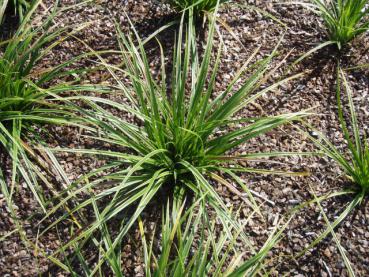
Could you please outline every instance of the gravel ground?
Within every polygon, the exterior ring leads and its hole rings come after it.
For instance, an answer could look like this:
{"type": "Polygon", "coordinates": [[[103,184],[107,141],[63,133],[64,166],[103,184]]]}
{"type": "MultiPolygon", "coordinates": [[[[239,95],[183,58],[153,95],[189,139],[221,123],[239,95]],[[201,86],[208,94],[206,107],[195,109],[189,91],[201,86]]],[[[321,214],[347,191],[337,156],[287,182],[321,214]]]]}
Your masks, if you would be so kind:
{"type": "MultiPolygon", "coordinates": [[[[261,47],[257,58],[263,57],[272,51],[280,40],[279,54],[272,67],[277,65],[289,54],[283,66],[271,77],[275,80],[285,73],[286,66],[324,40],[323,26],[315,15],[297,6],[281,5],[279,1],[248,1],[248,3],[268,12],[285,23],[287,29],[274,21],[252,10],[234,5],[225,6],[220,10],[219,18],[233,29],[234,36],[220,27],[226,48],[222,60],[217,86],[219,92],[257,47],[261,47]]],[[[262,197],[255,197],[262,206],[263,218],[255,217],[247,225],[246,230],[256,246],[261,246],[268,232],[280,217],[296,205],[312,198],[314,193],[321,195],[347,187],[342,177],[342,173],[329,159],[322,157],[290,157],[277,159],[279,168],[296,171],[309,171],[312,175],[305,177],[263,176],[250,174],[241,176],[246,184],[262,197]]],[[[259,99],[256,104],[242,111],[238,116],[251,116],[272,115],[284,112],[292,112],[312,108],[316,115],[309,118],[309,121],[339,146],[344,144],[337,117],[335,90],[335,60],[331,54],[333,49],[323,49],[293,68],[293,73],[305,72],[302,77],[271,92],[259,99]]],[[[119,23],[124,31],[128,30],[127,13],[143,38],[174,18],[173,12],[166,6],[155,0],[109,0],[97,0],[92,4],[78,7],[66,12],[55,20],[62,26],[92,22],[89,26],[77,35],[95,50],[117,49],[113,18],[119,23]]],[[[298,259],[288,258],[298,253],[322,231],[325,225],[318,207],[307,207],[296,216],[289,226],[283,239],[270,254],[270,269],[275,276],[347,276],[346,270],[336,245],[331,238],[327,238],[312,251],[298,259]]],[[[0,243],[0,276],[35,276],[39,273],[52,276],[65,276],[44,258],[21,243],[18,235],[11,234],[0,243]]],[[[342,225],[337,228],[337,235],[346,251],[357,276],[369,276],[369,257],[368,253],[369,239],[369,207],[363,203],[357,211],[347,217],[342,225]]],[[[293,126],[284,126],[235,150],[240,153],[276,151],[312,151],[314,147],[310,141],[293,126]]],[[[349,77],[363,130],[368,134],[369,104],[369,76],[367,70],[350,71],[349,77]]],[[[37,211],[37,206],[27,189],[20,188],[16,193],[17,212],[25,226],[26,236],[34,242],[37,237],[37,215],[31,220],[26,219],[37,211]]],[[[71,180],[92,169],[102,165],[104,161],[61,153],[59,159],[71,180]]],[[[78,130],[68,127],[50,127],[49,131],[54,134],[49,140],[51,146],[73,147],[88,146],[91,142],[79,136],[78,130]]],[[[124,246],[124,266],[127,276],[142,276],[142,262],[137,244],[137,234],[133,231],[124,246]]],[[[369,37],[361,37],[352,43],[352,47],[341,56],[341,63],[347,67],[369,62],[369,37]]],[[[80,42],[71,39],[56,48],[43,62],[42,67],[54,65],[80,54],[85,48],[80,42]]],[[[50,254],[69,236],[67,227],[39,239],[39,246],[50,254]]],[[[347,196],[327,200],[321,204],[332,222],[351,199],[347,196]]],[[[5,200],[0,194],[0,236],[6,235],[15,228],[6,206],[5,200]]],[[[217,185],[216,190],[223,195],[226,202],[241,208],[241,217],[249,214],[249,207],[236,195],[221,185],[217,185]]],[[[95,71],[83,77],[85,83],[109,82],[105,71],[95,71]]],[[[168,30],[159,37],[168,53],[173,40],[173,30],[168,30]]],[[[154,66],[158,60],[158,49],[155,43],[146,45],[154,66]]],[[[87,67],[93,65],[92,61],[82,61],[74,66],[87,67]]],[[[119,62],[119,58],[111,54],[108,58],[110,62],[119,62]]],[[[73,5],[76,1],[60,1],[63,6],[73,5]]],[[[125,101],[113,94],[111,98],[117,101],[125,101]]],[[[252,165],[265,167],[265,164],[255,163],[252,165]]],[[[41,9],[38,14],[42,15],[45,11],[41,9]]]]}

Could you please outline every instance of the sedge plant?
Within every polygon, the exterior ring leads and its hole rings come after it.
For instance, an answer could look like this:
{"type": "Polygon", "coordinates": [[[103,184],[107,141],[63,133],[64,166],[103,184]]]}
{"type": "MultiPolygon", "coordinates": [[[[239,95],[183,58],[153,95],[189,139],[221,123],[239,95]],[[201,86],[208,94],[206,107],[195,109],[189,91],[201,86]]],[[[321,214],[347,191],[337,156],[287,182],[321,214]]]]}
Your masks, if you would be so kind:
{"type": "Polygon", "coordinates": [[[358,120],[353,100],[352,90],[346,78],[343,70],[338,65],[337,90],[338,116],[344,137],[347,143],[346,151],[341,151],[330,142],[323,134],[319,133],[319,140],[315,139],[313,140],[317,146],[321,149],[323,153],[334,160],[343,170],[347,179],[353,184],[358,193],[358,196],[361,202],[369,190],[369,145],[366,136],[361,137],[358,120]],[[342,87],[344,87],[348,101],[349,111],[349,120],[345,119],[341,93],[342,87]]]}
{"type": "MultiPolygon", "coordinates": [[[[43,189],[46,185],[51,192],[56,188],[50,182],[49,177],[54,178],[57,172],[61,174],[63,180],[69,183],[60,166],[54,163],[54,158],[51,152],[40,154],[41,148],[45,145],[43,137],[39,135],[43,125],[48,124],[71,124],[80,120],[75,116],[73,110],[69,108],[59,95],[64,92],[83,90],[83,86],[73,85],[73,81],[69,82],[56,82],[56,80],[80,72],[76,70],[64,70],[73,60],[46,69],[40,67],[42,59],[47,56],[50,51],[70,35],[65,28],[59,28],[52,22],[56,12],[55,8],[48,18],[38,27],[32,27],[32,15],[42,1],[37,1],[20,25],[12,38],[0,44],[0,147],[2,159],[6,161],[1,167],[3,180],[2,192],[10,201],[18,183],[23,182],[30,189],[43,210],[46,211],[46,200],[43,189]],[[35,150],[35,146],[39,146],[39,150],[35,150]],[[47,178],[44,173],[50,173],[47,178]]],[[[80,29],[76,28],[72,33],[80,29]]]]}
{"type": "Polygon", "coordinates": [[[162,214],[162,218],[160,240],[160,245],[159,249],[154,249],[155,241],[155,234],[153,234],[151,240],[145,233],[145,228],[143,220],[139,219],[139,226],[142,239],[144,263],[145,267],[145,276],[218,276],[225,271],[226,262],[229,262],[229,268],[236,268],[241,256],[234,248],[238,233],[234,232],[234,237],[228,237],[228,233],[218,226],[218,231],[214,222],[210,221],[204,211],[205,207],[199,203],[198,205],[191,207],[184,211],[185,205],[180,206],[175,204],[171,205],[168,203],[162,214]],[[232,256],[235,258],[230,262],[228,259],[232,256]]]}
{"type": "MultiPolygon", "coordinates": [[[[109,64],[99,55],[100,60],[117,82],[115,90],[121,92],[129,104],[116,102],[105,98],[91,97],[77,97],[92,108],[88,110],[81,110],[87,120],[99,129],[99,133],[89,137],[109,145],[109,150],[97,149],[57,149],[53,151],[68,151],[81,154],[103,156],[110,161],[102,168],[88,174],[76,182],[76,188],[48,213],[44,218],[48,218],[57,211],[60,206],[87,190],[96,190],[96,200],[100,205],[99,217],[72,240],[64,245],[55,255],[80,241],[84,243],[101,225],[118,216],[124,219],[124,226],[115,237],[106,253],[108,257],[117,246],[144,210],[161,195],[179,202],[186,198],[189,204],[200,199],[208,206],[215,210],[221,222],[233,222],[224,201],[212,185],[217,182],[238,192],[231,182],[244,189],[248,189],[237,175],[243,172],[298,175],[302,172],[287,172],[269,169],[258,169],[239,166],[239,160],[282,155],[287,153],[252,153],[248,155],[232,154],[237,147],[277,127],[307,115],[307,111],[273,116],[234,119],[235,115],[262,95],[299,76],[295,75],[262,88],[272,71],[268,72],[269,66],[276,54],[276,50],[264,59],[250,65],[259,51],[254,52],[222,92],[217,92],[215,87],[218,70],[221,60],[222,46],[218,50],[215,58],[212,62],[215,25],[215,16],[211,21],[207,43],[201,55],[195,41],[195,29],[192,15],[187,17],[183,14],[175,46],[172,71],[168,79],[165,57],[162,50],[161,59],[161,67],[158,79],[154,77],[140,37],[136,34],[137,46],[131,36],[127,36],[117,28],[124,67],[120,68],[109,64]],[[129,115],[125,119],[111,113],[112,108],[129,115]],[[121,80],[119,74],[124,74],[130,80],[130,84],[121,80]],[[243,81],[248,67],[250,75],[243,81]],[[239,125],[239,128],[229,129],[230,125],[239,125]],[[185,30],[184,18],[189,19],[185,30]]],[[[82,201],[70,212],[72,213],[92,204],[92,198],[82,201]]],[[[68,213],[43,230],[43,234],[68,217],[68,213]]],[[[235,223],[232,227],[238,230],[242,228],[235,223]]],[[[246,242],[248,236],[241,236],[246,242]]]]}
{"type": "MultiPolygon", "coordinates": [[[[231,221],[225,226],[216,225],[216,217],[210,215],[206,212],[206,208],[201,200],[195,201],[190,207],[186,207],[185,202],[176,202],[170,203],[168,199],[168,204],[163,206],[162,216],[157,219],[155,224],[148,229],[146,220],[139,217],[137,227],[141,236],[141,244],[139,241],[133,244],[140,250],[141,263],[145,276],[253,276],[266,273],[265,265],[269,251],[278,243],[288,222],[282,227],[280,223],[272,229],[264,245],[252,255],[247,254],[236,246],[241,237],[240,232],[235,230],[231,221]]],[[[125,276],[122,263],[124,256],[122,249],[124,242],[120,241],[115,251],[109,251],[113,241],[112,233],[106,223],[102,223],[100,227],[101,233],[97,236],[92,236],[87,249],[83,249],[80,244],[73,245],[74,251],[69,253],[63,252],[61,259],[51,259],[59,268],[73,276],[104,276],[111,274],[115,276],[125,276]],[[91,260],[91,251],[98,254],[91,260]]],[[[101,215],[95,200],[95,196],[92,195],[95,217],[99,219],[101,215]]],[[[253,211],[246,220],[247,223],[254,215],[253,211]]]]}
{"type": "Polygon", "coordinates": [[[326,29],[328,38],[327,41],[320,43],[315,47],[304,54],[293,63],[294,65],[300,62],[312,54],[325,47],[335,45],[339,51],[342,51],[354,38],[367,32],[369,28],[369,4],[368,0],[311,0],[311,2],[293,2],[293,3],[302,5],[306,7],[321,16],[324,22],[326,29]]]}
{"type": "MultiPolygon", "coordinates": [[[[228,232],[221,226],[216,226],[216,219],[210,219],[205,211],[206,207],[197,202],[185,212],[185,205],[176,203],[171,206],[169,203],[163,213],[162,218],[161,231],[159,249],[154,249],[155,241],[155,234],[148,240],[145,230],[144,222],[139,218],[139,227],[142,238],[143,252],[145,271],[145,276],[254,276],[265,272],[263,263],[270,249],[273,248],[280,238],[283,228],[279,231],[277,227],[272,231],[266,242],[257,253],[248,257],[235,246],[240,233],[232,229],[232,223],[228,222],[229,228],[232,232],[228,232]]],[[[251,218],[251,214],[247,220],[251,218]]]]}
{"type": "Polygon", "coordinates": [[[320,14],[324,21],[330,41],[335,42],[339,49],[341,49],[353,39],[359,35],[368,31],[369,25],[369,20],[368,16],[369,12],[369,2],[366,0],[312,0],[316,11],[320,14]]]}
{"type": "MultiPolygon", "coordinates": [[[[331,233],[333,233],[333,229],[337,227],[367,196],[369,191],[369,144],[366,135],[361,135],[357,116],[353,99],[352,91],[344,72],[338,65],[337,76],[337,90],[338,116],[342,130],[346,143],[344,150],[335,146],[325,135],[316,130],[317,138],[308,135],[310,138],[321,151],[321,153],[332,159],[342,170],[347,181],[351,184],[350,188],[341,192],[341,196],[349,194],[354,195],[353,199],[341,213],[337,217],[334,222],[328,224],[328,228],[323,232],[304,250],[297,256],[300,256],[307,251],[319,243],[331,233]],[[342,87],[345,90],[348,102],[348,113],[345,117],[342,101],[342,87]]],[[[306,125],[310,128],[313,127],[306,125]]]]}
{"type": "Polygon", "coordinates": [[[191,9],[193,9],[195,15],[198,15],[205,12],[214,12],[218,4],[222,4],[231,1],[229,0],[167,0],[166,2],[168,3],[174,8],[180,11],[191,9]]]}

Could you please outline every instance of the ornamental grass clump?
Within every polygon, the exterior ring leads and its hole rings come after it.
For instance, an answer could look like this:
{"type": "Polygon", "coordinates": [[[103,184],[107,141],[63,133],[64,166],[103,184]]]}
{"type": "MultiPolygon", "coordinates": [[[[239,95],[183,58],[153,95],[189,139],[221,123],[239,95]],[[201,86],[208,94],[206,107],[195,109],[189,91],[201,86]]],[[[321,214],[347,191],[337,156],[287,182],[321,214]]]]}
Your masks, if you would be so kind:
{"type": "Polygon", "coordinates": [[[369,25],[369,20],[368,16],[369,12],[369,4],[368,0],[312,0],[316,10],[322,17],[328,32],[329,40],[336,43],[339,49],[343,47],[356,37],[368,31],[369,25]]]}
{"type": "Polygon", "coordinates": [[[169,0],[165,1],[168,2],[171,6],[180,11],[187,10],[191,8],[193,9],[195,15],[198,15],[205,12],[213,12],[216,8],[218,4],[222,4],[231,1],[229,0],[169,0]]]}
{"type": "MultiPolygon", "coordinates": [[[[145,276],[227,276],[231,277],[260,275],[266,272],[269,252],[279,241],[290,220],[288,220],[282,225],[283,219],[271,230],[264,244],[258,249],[248,244],[250,254],[242,251],[237,245],[241,238],[241,233],[235,230],[231,221],[221,226],[216,223],[216,218],[208,213],[206,208],[201,201],[197,201],[188,207],[185,203],[172,203],[168,201],[167,205],[163,205],[161,218],[158,210],[157,213],[158,218],[151,223],[140,217],[137,223],[141,241],[135,243],[136,248],[135,253],[141,253],[141,261],[145,276]]],[[[107,223],[102,222],[100,226],[101,233],[85,241],[85,245],[81,243],[74,245],[74,251],[69,253],[63,251],[63,259],[58,259],[50,256],[51,261],[68,273],[74,276],[125,276],[125,269],[122,262],[126,257],[127,253],[123,250],[126,240],[121,240],[116,245],[116,251],[111,251],[114,239],[107,223]]],[[[95,217],[100,219],[101,215],[98,206],[92,195],[95,217]]],[[[253,218],[252,213],[247,219],[247,222],[253,218]]],[[[71,234],[76,233],[71,227],[71,234]]]]}
{"type": "Polygon", "coordinates": [[[347,144],[343,151],[335,146],[326,136],[316,130],[317,138],[308,135],[321,151],[321,153],[327,156],[337,163],[338,166],[343,170],[345,177],[351,184],[351,188],[345,190],[337,193],[337,195],[344,195],[351,194],[356,195],[345,209],[335,220],[332,224],[328,224],[329,227],[312,242],[303,252],[315,246],[331,233],[333,229],[341,223],[364,199],[367,195],[369,190],[369,144],[365,135],[361,136],[357,116],[355,109],[351,88],[346,78],[344,71],[338,65],[337,80],[337,91],[338,115],[343,134],[347,144]],[[342,102],[342,94],[341,96],[342,86],[345,89],[349,108],[349,112],[345,117],[342,102]]]}
{"type": "MultiPolygon", "coordinates": [[[[43,188],[39,183],[47,183],[48,188],[53,187],[48,181],[44,174],[45,170],[53,171],[51,162],[45,167],[45,162],[42,162],[43,158],[35,151],[34,146],[46,145],[40,133],[43,124],[72,124],[75,120],[73,110],[69,109],[63,100],[58,95],[63,92],[81,90],[83,86],[75,86],[70,83],[63,83],[55,84],[55,80],[60,80],[64,77],[79,72],[71,70],[64,70],[72,61],[48,68],[40,68],[41,61],[56,46],[70,35],[65,28],[59,28],[52,23],[57,10],[52,11],[49,17],[38,27],[33,27],[31,17],[37,7],[42,1],[37,1],[25,18],[11,39],[0,43],[0,147],[2,158],[10,163],[11,174],[5,174],[6,163],[1,166],[2,193],[10,198],[17,184],[21,181],[27,185],[42,208],[46,212],[46,201],[43,188]]],[[[80,27],[73,31],[77,31],[80,27]]],[[[56,170],[51,177],[55,174],[56,170]]]]}
{"type": "Polygon", "coordinates": [[[358,197],[362,200],[369,190],[369,145],[366,135],[361,136],[357,116],[355,109],[351,88],[342,69],[339,68],[337,80],[337,90],[338,114],[340,123],[347,145],[346,151],[340,151],[325,137],[321,134],[319,134],[320,140],[313,139],[314,141],[324,153],[334,160],[344,171],[348,180],[350,180],[356,187],[358,192],[358,197]],[[342,85],[345,89],[349,106],[349,113],[347,117],[350,121],[345,119],[343,107],[341,99],[341,90],[342,85]]]}
{"type": "Polygon", "coordinates": [[[278,242],[285,227],[279,225],[271,231],[269,237],[264,244],[259,250],[250,248],[253,254],[250,257],[241,252],[236,245],[240,235],[238,232],[228,232],[233,229],[231,223],[227,226],[220,226],[216,224],[216,219],[210,219],[205,207],[201,205],[197,202],[185,211],[185,204],[179,205],[177,204],[171,205],[167,205],[163,213],[162,218],[159,249],[156,249],[155,237],[150,239],[145,233],[145,223],[139,218],[139,228],[142,238],[144,263],[145,267],[145,276],[227,276],[232,277],[261,275],[265,272],[264,264],[269,252],[278,242]]]}
{"type": "MultiPolygon", "coordinates": [[[[337,192],[318,198],[313,190],[313,194],[316,202],[322,213],[327,224],[327,228],[302,251],[296,256],[299,257],[312,249],[331,233],[348,269],[350,277],[354,275],[351,265],[336,236],[334,230],[367,196],[369,191],[369,143],[365,134],[361,135],[357,116],[353,100],[352,90],[346,78],[344,71],[338,65],[337,76],[337,89],[338,117],[346,143],[345,147],[337,147],[323,134],[313,128],[317,136],[314,137],[306,133],[307,135],[321,151],[320,153],[330,158],[341,168],[344,173],[345,179],[350,183],[350,187],[337,192]],[[331,223],[328,219],[320,203],[320,202],[329,198],[344,195],[352,195],[354,196],[345,209],[335,216],[335,220],[331,223]],[[349,112],[345,115],[342,103],[342,87],[345,89],[349,108],[349,112]]],[[[310,125],[306,124],[307,128],[312,128],[310,125]]]]}
{"type": "MultiPolygon", "coordinates": [[[[283,155],[287,153],[252,153],[248,155],[232,154],[233,149],[277,127],[307,115],[305,112],[237,119],[233,116],[262,95],[299,76],[297,75],[262,88],[269,76],[268,68],[277,51],[250,66],[258,51],[253,54],[222,92],[214,90],[221,60],[222,47],[220,47],[212,63],[212,53],[214,42],[215,16],[211,21],[207,43],[201,56],[195,41],[195,28],[192,16],[183,16],[178,33],[173,58],[171,75],[167,74],[165,56],[161,53],[161,68],[158,76],[154,77],[141,38],[136,34],[137,47],[132,38],[126,35],[118,29],[118,36],[124,65],[123,69],[110,65],[100,56],[101,63],[105,65],[117,82],[115,90],[119,91],[130,104],[122,103],[96,97],[77,97],[92,108],[88,110],[81,110],[86,118],[99,129],[99,133],[90,137],[109,145],[109,150],[95,149],[59,149],[76,153],[104,156],[111,160],[104,167],[81,178],[76,190],[70,192],[61,203],[53,208],[47,216],[51,216],[63,203],[85,191],[97,189],[96,198],[101,210],[100,217],[72,241],[63,246],[63,250],[73,245],[79,240],[87,238],[100,228],[101,224],[119,215],[124,223],[107,253],[111,253],[148,205],[160,205],[159,197],[181,202],[186,197],[190,206],[193,201],[200,200],[215,211],[221,222],[229,222],[230,214],[223,200],[212,185],[218,182],[241,195],[239,188],[246,191],[252,203],[255,203],[247,187],[237,175],[242,172],[301,175],[301,172],[291,172],[246,168],[239,165],[238,160],[283,155]],[[111,109],[119,110],[129,116],[123,117],[112,114],[111,109]],[[248,77],[242,81],[248,67],[252,68],[248,77]],[[122,74],[127,76],[131,84],[121,79],[122,74]],[[235,129],[229,129],[230,125],[243,126],[235,129]],[[184,30],[184,18],[189,18],[184,30]],[[239,187],[234,187],[232,182],[239,187]],[[102,177],[98,177],[105,171],[102,177]]],[[[81,201],[72,212],[92,204],[92,199],[81,201]]],[[[54,222],[45,232],[69,216],[65,215],[54,222]]]]}

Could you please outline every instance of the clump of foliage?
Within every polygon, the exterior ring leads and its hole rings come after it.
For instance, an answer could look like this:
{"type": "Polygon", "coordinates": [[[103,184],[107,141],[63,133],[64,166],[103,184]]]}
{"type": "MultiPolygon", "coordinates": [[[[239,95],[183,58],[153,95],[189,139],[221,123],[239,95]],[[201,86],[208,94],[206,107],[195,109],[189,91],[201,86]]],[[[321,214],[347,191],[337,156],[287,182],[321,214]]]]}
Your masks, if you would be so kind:
{"type": "Polygon", "coordinates": [[[339,150],[326,138],[321,133],[319,136],[321,140],[314,140],[315,142],[323,152],[335,161],[344,171],[348,179],[357,186],[357,187],[362,198],[369,190],[369,145],[366,137],[361,138],[357,115],[355,111],[355,107],[353,101],[352,91],[350,87],[343,71],[339,69],[337,81],[337,90],[338,112],[340,123],[347,145],[347,151],[343,152],[339,150]],[[341,88],[342,84],[344,87],[346,92],[349,105],[349,115],[350,121],[345,120],[344,112],[342,103],[341,88]]]}
{"type": "MultiPolygon", "coordinates": [[[[260,249],[255,249],[251,244],[247,245],[251,253],[251,256],[239,250],[236,243],[243,238],[240,232],[234,229],[232,221],[228,221],[226,225],[219,226],[216,222],[216,217],[208,214],[208,210],[201,201],[196,201],[192,206],[188,207],[185,202],[169,202],[163,206],[161,218],[157,211],[158,220],[149,225],[145,219],[138,217],[138,230],[141,236],[141,243],[137,242],[138,250],[142,253],[144,274],[150,276],[228,276],[232,277],[245,276],[253,276],[259,274],[264,274],[268,271],[264,267],[269,252],[280,240],[283,232],[288,224],[289,220],[282,226],[281,222],[271,230],[268,238],[260,249]]],[[[114,239],[108,226],[105,222],[101,222],[100,228],[101,233],[81,243],[74,245],[75,250],[69,254],[63,251],[63,259],[50,258],[50,260],[67,272],[75,276],[105,276],[109,274],[116,276],[124,276],[124,270],[122,265],[125,255],[122,251],[124,239],[115,244],[116,250],[112,251],[114,239]],[[92,246],[94,250],[95,259],[91,259],[92,246]],[[80,246],[84,244],[88,245],[88,251],[80,246]],[[81,267],[76,267],[77,263],[81,267]]],[[[101,214],[93,195],[91,195],[96,218],[101,218],[101,214]]],[[[252,212],[247,221],[252,218],[252,212]]],[[[70,234],[74,234],[73,227],[70,234]]]]}
{"type": "Polygon", "coordinates": [[[312,0],[317,11],[322,17],[326,26],[328,34],[330,40],[336,43],[339,49],[340,49],[357,36],[367,31],[369,27],[369,21],[368,17],[369,11],[369,4],[368,0],[312,0]]]}
{"type": "Polygon", "coordinates": [[[169,0],[165,1],[168,2],[171,6],[180,11],[192,8],[194,11],[195,16],[204,12],[213,12],[216,8],[218,4],[222,4],[231,1],[229,0],[169,0]]]}
{"type": "MultiPolygon", "coordinates": [[[[63,76],[71,75],[75,72],[64,70],[72,61],[67,62],[57,66],[48,68],[40,68],[39,65],[43,58],[47,56],[50,51],[68,36],[66,29],[56,28],[52,25],[55,14],[55,9],[40,27],[33,27],[31,23],[31,16],[41,1],[37,1],[25,18],[11,39],[1,43],[0,63],[0,151],[11,164],[11,176],[2,175],[2,191],[9,201],[17,183],[21,180],[27,184],[42,208],[46,211],[46,202],[42,187],[39,183],[47,183],[48,179],[44,175],[40,168],[47,169],[41,158],[33,148],[34,145],[43,145],[44,139],[39,135],[41,124],[61,124],[72,123],[73,111],[67,108],[64,101],[57,95],[63,92],[83,89],[68,83],[62,83],[50,85],[52,81],[63,78],[63,76]],[[7,191],[9,186],[12,191],[7,191]]],[[[52,188],[51,184],[47,185],[52,188]]]]}
{"type": "Polygon", "coordinates": [[[354,186],[350,189],[335,193],[333,195],[340,195],[353,194],[355,196],[351,202],[339,216],[335,220],[331,225],[326,218],[329,227],[312,242],[306,249],[310,249],[321,241],[330,233],[334,234],[333,229],[337,226],[362,202],[369,192],[369,144],[365,135],[363,139],[360,133],[359,125],[353,101],[352,91],[343,71],[338,65],[337,86],[338,118],[348,147],[343,151],[339,149],[325,136],[321,132],[316,131],[318,138],[315,138],[309,135],[310,139],[317,145],[323,154],[335,161],[345,174],[346,179],[354,186]],[[345,117],[342,102],[342,97],[341,92],[343,86],[346,92],[349,108],[349,112],[345,117]]]}
{"type": "Polygon", "coordinates": [[[240,233],[233,230],[232,223],[228,222],[228,225],[222,226],[217,226],[215,219],[211,220],[206,212],[206,207],[197,203],[184,212],[185,204],[179,205],[176,203],[171,206],[168,204],[162,216],[160,249],[160,253],[156,254],[153,248],[155,238],[148,239],[145,230],[144,222],[139,219],[139,228],[141,232],[144,256],[145,272],[145,276],[228,276],[232,277],[241,276],[252,276],[265,273],[263,262],[269,252],[276,244],[280,238],[284,228],[279,226],[271,231],[269,237],[263,246],[258,251],[249,245],[250,249],[253,254],[251,257],[245,259],[245,255],[238,250],[236,246],[237,239],[240,239],[240,233]]]}
{"type": "MultiPolygon", "coordinates": [[[[264,88],[260,88],[269,77],[268,70],[276,51],[251,66],[251,62],[258,52],[254,52],[222,92],[216,92],[215,87],[218,69],[221,59],[222,47],[219,47],[216,58],[212,62],[215,26],[215,16],[211,21],[206,47],[201,56],[195,41],[195,25],[191,15],[185,31],[183,15],[173,56],[173,69],[168,80],[165,56],[161,53],[161,67],[158,79],[153,74],[141,40],[136,33],[137,47],[132,38],[124,34],[118,29],[119,39],[124,65],[123,69],[111,66],[100,56],[101,63],[105,65],[117,82],[116,90],[120,91],[129,102],[129,105],[95,97],[77,97],[90,105],[93,111],[81,110],[87,119],[99,129],[99,136],[94,139],[110,144],[109,151],[98,149],[62,150],[77,153],[107,156],[111,161],[102,168],[83,177],[76,190],[71,192],[68,196],[50,211],[49,216],[61,205],[82,192],[98,188],[100,192],[96,196],[96,201],[103,204],[97,220],[59,251],[73,245],[81,239],[85,240],[100,228],[101,224],[117,216],[123,217],[124,224],[107,251],[107,256],[114,251],[119,243],[144,210],[161,195],[178,202],[188,199],[189,206],[194,201],[200,201],[215,210],[220,221],[225,223],[230,221],[229,210],[214,188],[213,183],[220,183],[231,188],[233,186],[222,176],[228,176],[244,190],[249,191],[237,174],[244,172],[274,174],[286,174],[279,171],[248,168],[242,167],[237,163],[241,159],[272,156],[287,153],[251,153],[247,155],[231,154],[233,149],[277,127],[306,115],[305,112],[264,117],[246,118],[235,120],[233,116],[262,95],[299,75],[282,80],[264,88]],[[136,123],[111,113],[110,109],[117,109],[134,117],[136,123]],[[119,74],[124,74],[129,78],[131,85],[121,79],[119,74]],[[249,76],[244,82],[242,78],[250,67],[249,76]],[[240,128],[229,129],[229,125],[240,125],[240,128]],[[101,177],[95,176],[106,170],[109,170],[101,177]]],[[[83,201],[75,207],[74,212],[92,204],[92,198],[83,201]]],[[[69,216],[65,215],[48,227],[48,230],[69,216]]],[[[251,203],[256,202],[249,193],[251,203]]],[[[296,176],[302,173],[289,173],[296,176]]],[[[235,223],[234,228],[240,227],[235,223]]]]}

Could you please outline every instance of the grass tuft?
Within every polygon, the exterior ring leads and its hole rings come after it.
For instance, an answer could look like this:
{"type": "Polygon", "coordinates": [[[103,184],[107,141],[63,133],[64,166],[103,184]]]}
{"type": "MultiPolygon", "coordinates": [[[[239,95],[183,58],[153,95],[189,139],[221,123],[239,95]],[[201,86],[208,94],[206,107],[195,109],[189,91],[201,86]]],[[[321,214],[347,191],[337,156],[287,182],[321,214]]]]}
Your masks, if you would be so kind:
{"type": "Polygon", "coordinates": [[[174,8],[180,11],[187,10],[191,8],[193,9],[194,13],[194,15],[198,15],[203,13],[206,12],[213,12],[216,8],[218,4],[222,4],[231,1],[229,0],[167,0],[166,2],[168,3],[174,8]]]}
{"type": "MultiPolygon", "coordinates": [[[[11,174],[2,174],[4,184],[8,183],[11,188],[9,192],[5,186],[2,189],[4,194],[10,198],[16,186],[20,181],[24,181],[32,192],[42,208],[46,212],[46,202],[43,188],[40,183],[48,184],[49,189],[53,187],[43,173],[52,171],[51,166],[52,162],[45,162],[45,156],[39,155],[39,150],[34,150],[35,146],[45,146],[44,138],[39,135],[43,124],[72,124],[79,121],[74,115],[74,109],[69,109],[65,101],[59,96],[62,92],[84,90],[83,86],[75,86],[73,82],[65,83],[61,80],[66,76],[71,76],[79,71],[65,70],[74,60],[69,61],[59,65],[45,69],[39,67],[42,61],[54,47],[58,45],[69,36],[83,27],[77,28],[70,33],[67,29],[54,26],[53,19],[56,13],[56,8],[52,11],[46,20],[38,27],[33,27],[31,17],[41,1],[37,1],[25,18],[11,39],[0,43],[1,51],[0,58],[0,147],[4,158],[11,164],[11,174]]],[[[53,178],[58,169],[52,173],[49,177],[53,178]]]]}
{"type": "Polygon", "coordinates": [[[369,144],[366,135],[361,136],[358,120],[353,100],[352,90],[346,78],[344,71],[338,66],[337,83],[337,91],[338,113],[340,123],[347,145],[347,151],[341,151],[337,148],[322,134],[318,132],[319,140],[312,138],[315,143],[322,151],[325,154],[334,160],[343,170],[348,178],[357,188],[361,196],[363,196],[368,193],[369,189],[369,144]],[[345,90],[349,106],[349,112],[346,118],[344,115],[344,109],[342,103],[342,86],[345,90]]]}
{"type": "MultiPolygon", "coordinates": [[[[110,162],[105,166],[110,170],[102,177],[94,176],[93,172],[81,180],[77,189],[46,215],[45,219],[71,198],[88,189],[99,189],[96,199],[101,203],[99,218],[63,247],[64,250],[78,241],[87,239],[105,223],[119,215],[125,223],[115,238],[106,254],[110,256],[146,208],[164,196],[165,201],[181,202],[186,198],[189,204],[201,200],[202,204],[215,210],[220,221],[225,227],[229,222],[233,222],[232,228],[238,232],[242,227],[232,220],[228,208],[213,186],[214,182],[227,186],[241,196],[251,199],[250,203],[255,203],[251,192],[243,194],[229,182],[240,184],[241,190],[249,191],[237,175],[243,172],[270,174],[288,174],[300,176],[300,172],[283,172],[274,170],[246,168],[239,165],[239,159],[285,155],[287,153],[270,153],[245,155],[231,154],[237,147],[277,127],[307,115],[303,112],[264,117],[233,119],[234,115],[262,95],[301,75],[296,75],[262,88],[269,76],[268,68],[277,50],[255,64],[249,65],[258,52],[254,52],[222,92],[215,91],[218,68],[221,62],[222,47],[219,48],[216,56],[212,63],[215,26],[215,15],[211,21],[207,43],[201,56],[195,41],[196,36],[193,17],[183,15],[182,20],[176,41],[171,75],[167,75],[166,62],[162,48],[160,73],[158,78],[154,77],[140,37],[136,34],[137,47],[133,39],[118,29],[119,43],[124,64],[123,69],[107,64],[100,55],[100,63],[104,64],[117,82],[115,89],[120,91],[130,103],[126,104],[95,97],[77,97],[89,104],[92,110],[81,110],[87,119],[99,129],[99,135],[94,138],[110,145],[109,150],[93,149],[61,149],[64,151],[109,157],[110,162]],[[136,119],[134,123],[111,113],[111,109],[119,110],[136,119]],[[122,82],[121,74],[125,75],[131,82],[122,82]],[[249,67],[251,72],[246,80],[242,80],[249,67]],[[241,127],[230,130],[229,125],[237,125],[241,127]],[[185,17],[189,20],[188,24],[184,24],[185,17]],[[229,181],[224,180],[227,175],[229,181]]],[[[88,199],[76,206],[74,212],[92,204],[92,200],[88,199]]],[[[45,232],[69,216],[65,215],[49,226],[45,232]]],[[[241,234],[245,244],[249,243],[246,234],[241,234]]],[[[258,207],[254,207],[254,211],[259,211],[258,207]]]]}
{"type": "Polygon", "coordinates": [[[323,18],[328,34],[330,40],[335,42],[340,50],[343,47],[356,37],[368,31],[369,25],[368,17],[369,11],[369,4],[368,0],[312,0],[318,12],[323,18]]]}

